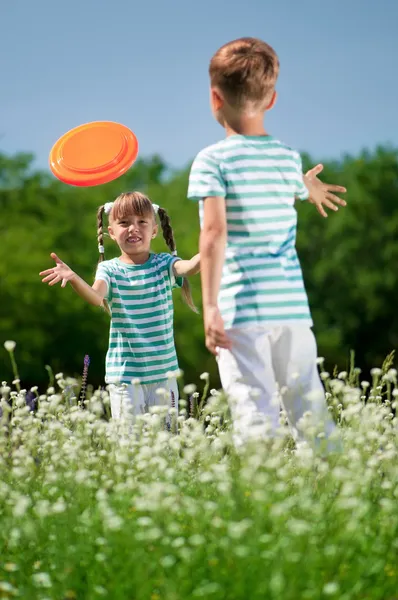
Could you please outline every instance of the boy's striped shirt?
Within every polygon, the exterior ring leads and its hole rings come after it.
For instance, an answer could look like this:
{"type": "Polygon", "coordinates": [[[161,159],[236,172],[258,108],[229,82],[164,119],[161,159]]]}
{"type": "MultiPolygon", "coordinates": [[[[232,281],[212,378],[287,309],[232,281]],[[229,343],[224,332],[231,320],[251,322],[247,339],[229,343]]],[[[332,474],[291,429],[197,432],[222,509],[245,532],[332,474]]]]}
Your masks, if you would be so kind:
{"type": "Polygon", "coordinates": [[[274,326],[298,323],[312,326],[312,321],[300,266],[295,247],[296,239],[297,215],[294,204],[296,198],[303,200],[308,199],[308,192],[303,182],[301,158],[297,152],[270,136],[252,136],[234,135],[201,151],[194,161],[190,171],[188,198],[199,200],[200,219],[203,224],[203,202],[206,197],[215,196],[226,202],[227,234],[227,244],[219,298],[219,305],[226,327],[246,325],[261,325],[274,326]]]}

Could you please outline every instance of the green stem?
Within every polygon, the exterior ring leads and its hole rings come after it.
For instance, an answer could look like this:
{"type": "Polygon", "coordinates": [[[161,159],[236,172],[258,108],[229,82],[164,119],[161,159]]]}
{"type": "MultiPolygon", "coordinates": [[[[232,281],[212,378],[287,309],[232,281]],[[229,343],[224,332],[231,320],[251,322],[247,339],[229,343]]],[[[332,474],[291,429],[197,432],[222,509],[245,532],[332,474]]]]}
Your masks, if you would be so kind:
{"type": "Polygon", "coordinates": [[[21,388],[20,387],[18,369],[16,361],[14,355],[14,351],[10,351],[9,353],[13,372],[14,378],[16,381],[15,385],[18,392],[20,392],[21,388]]]}

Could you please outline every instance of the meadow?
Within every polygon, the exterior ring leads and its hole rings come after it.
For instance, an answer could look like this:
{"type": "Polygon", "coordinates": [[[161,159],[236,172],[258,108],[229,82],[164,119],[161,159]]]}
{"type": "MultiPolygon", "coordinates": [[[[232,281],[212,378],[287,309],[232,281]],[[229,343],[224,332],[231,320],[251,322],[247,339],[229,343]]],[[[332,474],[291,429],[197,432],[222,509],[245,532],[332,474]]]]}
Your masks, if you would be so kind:
{"type": "MultiPolygon", "coordinates": [[[[14,381],[1,383],[0,472],[0,598],[22,598],[32,600],[95,600],[108,597],[114,600],[185,600],[192,597],[219,600],[317,600],[325,598],[344,600],[395,600],[398,588],[398,448],[396,407],[398,400],[397,374],[390,356],[381,367],[372,369],[370,381],[364,381],[353,363],[347,372],[327,373],[318,359],[329,407],[338,423],[345,450],[337,453],[314,452],[311,443],[295,445],[281,415],[283,434],[279,439],[258,441],[236,451],[224,394],[211,388],[207,372],[200,375],[205,388],[201,395],[181,380],[180,410],[172,409],[169,430],[165,426],[167,408],[160,407],[138,418],[133,427],[117,424],[109,418],[109,399],[106,389],[94,389],[88,381],[51,373],[47,389],[21,389],[12,341],[5,344],[14,372],[14,381]]],[[[318,434],[311,429],[309,440],[318,434]]]]}

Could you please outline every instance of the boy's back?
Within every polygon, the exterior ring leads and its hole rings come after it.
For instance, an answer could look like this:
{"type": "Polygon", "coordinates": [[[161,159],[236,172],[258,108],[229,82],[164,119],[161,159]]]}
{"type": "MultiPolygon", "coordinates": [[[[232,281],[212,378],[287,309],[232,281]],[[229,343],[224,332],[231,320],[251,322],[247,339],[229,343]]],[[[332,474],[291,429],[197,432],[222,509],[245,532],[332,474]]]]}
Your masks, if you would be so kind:
{"type": "MultiPolygon", "coordinates": [[[[201,227],[200,246],[202,291],[206,346],[216,355],[222,386],[228,395],[237,443],[249,438],[276,434],[279,427],[279,402],[283,403],[295,436],[301,437],[300,420],[307,411],[313,412],[316,427],[322,423],[327,438],[335,428],[327,408],[316,364],[317,351],[307,299],[295,247],[297,215],[294,206],[294,198],[309,199],[323,216],[327,216],[321,205],[335,208],[333,203],[344,204],[341,200],[307,176],[304,182],[299,155],[269,135],[264,128],[264,114],[274,107],[277,95],[275,88],[279,71],[279,60],[274,50],[263,41],[253,38],[240,38],[224,45],[214,55],[209,64],[211,110],[214,116],[225,131],[226,139],[200,152],[192,164],[188,197],[200,200],[201,227]]],[[[332,190],[345,191],[333,185],[332,190]]]]}
{"type": "Polygon", "coordinates": [[[306,199],[309,194],[303,183],[301,159],[298,153],[271,136],[251,136],[235,134],[201,151],[195,159],[191,170],[188,197],[199,200],[201,224],[203,224],[203,199],[210,196],[226,199],[227,240],[225,260],[219,295],[219,306],[226,328],[244,324],[277,326],[295,323],[311,326],[312,322],[295,247],[297,219],[297,214],[294,206],[295,198],[306,199]]]}

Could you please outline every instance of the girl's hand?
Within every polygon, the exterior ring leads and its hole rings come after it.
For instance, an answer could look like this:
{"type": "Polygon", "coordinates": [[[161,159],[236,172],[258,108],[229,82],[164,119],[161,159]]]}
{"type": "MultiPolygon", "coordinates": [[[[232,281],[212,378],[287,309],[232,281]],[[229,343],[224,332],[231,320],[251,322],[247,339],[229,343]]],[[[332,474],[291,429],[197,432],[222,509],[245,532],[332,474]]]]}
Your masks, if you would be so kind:
{"type": "Polygon", "coordinates": [[[309,202],[314,204],[321,216],[326,217],[328,216],[324,208],[325,207],[337,211],[339,207],[335,205],[346,206],[346,202],[331,192],[346,193],[346,188],[337,185],[324,183],[318,178],[318,174],[323,170],[323,164],[318,164],[310,170],[303,176],[304,182],[309,192],[309,202]]]}
{"type": "Polygon", "coordinates": [[[68,281],[71,281],[76,275],[70,268],[67,264],[62,261],[55,253],[51,253],[51,257],[56,262],[56,266],[50,269],[40,272],[40,276],[43,276],[42,282],[47,282],[51,286],[61,281],[61,287],[65,287],[68,281]]]}

